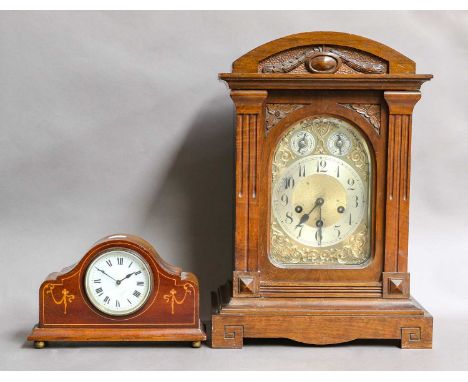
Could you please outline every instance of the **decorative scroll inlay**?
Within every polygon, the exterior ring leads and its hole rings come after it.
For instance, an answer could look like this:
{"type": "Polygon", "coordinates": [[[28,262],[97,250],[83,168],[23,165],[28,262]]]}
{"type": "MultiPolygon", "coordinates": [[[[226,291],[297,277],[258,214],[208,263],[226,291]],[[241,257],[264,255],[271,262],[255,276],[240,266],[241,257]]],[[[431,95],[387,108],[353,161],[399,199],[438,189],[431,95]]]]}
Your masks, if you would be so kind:
{"type": "Polygon", "coordinates": [[[266,124],[265,128],[267,133],[280,121],[292,112],[299,109],[303,107],[303,105],[297,104],[268,104],[266,107],[266,124]]]}
{"type": "Polygon", "coordinates": [[[67,309],[68,303],[71,303],[75,298],[75,296],[71,294],[70,293],[66,288],[63,288],[61,292],[61,298],[57,299],[56,298],[53,291],[54,291],[55,285],[51,284],[47,284],[44,288],[46,294],[50,294],[55,304],[59,305],[63,305],[64,311],[65,316],[67,313],[67,309]]]}
{"type": "Polygon", "coordinates": [[[380,124],[381,112],[379,104],[339,104],[342,106],[351,110],[355,111],[364,117],[374,128],[379,135],[380,133],[380,124]]]}
{"type": "Polygon", "coordinates": [[[339,46],[323,46],[313,46],[297,48],[292,49],[278,53],[260,62],[258,69],[259,73],[310,73],[305,63],[319,52],[327,53],[338,56],[342,60],[335,72],[338,74],[383,74],[388,72],[388,66],[387,62],[371,54],[355,49],[339,46]]]}
{"type": "Polygon", "coordinates": [[[176,289],[171,289],[169,294],[163,295],[164,299],[167,303],[171,304],[171,314],[175,314],[175,304],[180,305],[184,303],[188,295],[191,295],[191,290],[188,288],[193,288],[192,285],[187,283],[183,285],[184,291],[184,295],[181,299],[177,299],[176,295],[177,293],[176,289]]]}

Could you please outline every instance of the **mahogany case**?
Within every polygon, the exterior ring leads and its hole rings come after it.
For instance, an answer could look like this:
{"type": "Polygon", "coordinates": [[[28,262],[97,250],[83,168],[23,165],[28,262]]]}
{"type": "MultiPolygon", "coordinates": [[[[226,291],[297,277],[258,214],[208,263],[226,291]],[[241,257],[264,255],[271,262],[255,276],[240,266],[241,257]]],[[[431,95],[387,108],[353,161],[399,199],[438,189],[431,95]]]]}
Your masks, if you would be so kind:
{"type": "Polygon", "coordinates": [[[39,321],[27,339],[35,342],[36,347],[43,347],[46,341],[192,341],[197,348],[206,337],[199,316],[199,292],[198,281],[194,274],[183,272],[178,268],[165,262],[148,242],[136,236],[128,235],[111,235],[97,242],[76,265],[66,268],[61,271],[50,274],[41,285],[39,291],[39,321]],[[87,267],[97,255],[104,250],[115,247],[131,249],[141,255],[151,268],[153,284],[148,301],[135,313],[124,316],[111,316],[99,311],[90,303],[84,288],[84,278],[87,267]]]}

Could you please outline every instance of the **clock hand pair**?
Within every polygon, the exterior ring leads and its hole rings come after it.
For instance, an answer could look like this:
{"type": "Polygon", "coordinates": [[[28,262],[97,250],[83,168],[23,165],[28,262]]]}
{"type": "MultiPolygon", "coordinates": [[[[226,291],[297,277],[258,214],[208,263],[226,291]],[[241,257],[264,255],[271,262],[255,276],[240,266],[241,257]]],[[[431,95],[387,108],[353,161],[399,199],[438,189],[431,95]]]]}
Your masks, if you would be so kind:
{"type": "Polygon", "coordinates": [[[117,285],[120,285],[122,281],[130,277],[134,274],[137,272],[133,272],[129,274],[128,274],[123,278],[121,280],[117,280],[108,274],[103,270],[96,267],[97,270],[105,275],[115,281],[117,285]]]}
{"type": "Polygon", "coordinates": [[[324,204],[324,199],[320,197],[318,198],[317,198],[312,209],[307,213],[301,216],[299,223],[297,224],[295,228],[301,227],[301,226],[309,220],[310,214],[314,211],[317,206],[320,206],[324,204]]]}

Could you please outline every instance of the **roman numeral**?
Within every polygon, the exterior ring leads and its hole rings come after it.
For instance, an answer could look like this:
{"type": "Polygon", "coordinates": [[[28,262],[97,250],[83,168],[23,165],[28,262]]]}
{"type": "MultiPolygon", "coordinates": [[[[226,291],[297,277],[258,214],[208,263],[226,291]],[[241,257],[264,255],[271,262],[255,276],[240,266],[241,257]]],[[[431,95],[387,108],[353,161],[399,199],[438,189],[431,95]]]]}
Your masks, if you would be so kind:
{"type": "Polygon", "coordinates": [[[100,284],[101,283],[101,279],[96,279],[95,278],[94,283],[96,283],[100,284]]]}
{"type": "Polygon", "coordinates": [[[106,261],[107,264],[110,268],[112,265],[112,263],[110,259],[109,259],[107,260],[106,261]]]}
{"type": "Polygon", "coordinates": [[[120,303],[119,300],[116,300],[115,303],[116,308],[119,308],[120,307],[120,303]]]}
{"type": "Polygon", "coordinates": [[[135,290],[133,293],[134,296],[138,298],[140,298],[138,297],[142,294],[140,292],[135,290]]]}
{"type": "Polygon", "coordinates": [[[109,304],[110,300],[109,296],[107,296],[104,298],[104,302],[108,304],[109,304]]]}
{"type": "Polygon", "coordinates": [[[129,269],[133,263],[133,262],[132,260],[128,267],[129,269]]]}
{"type": "Polygon", "coordinates": [[[132,304],[132,303],[127,297],[127,301],[128,301],[131,306],[132,304]]]}
{"type": "Polygon", "coordinates": [[[141,270],[140,270],[136,272],[135,271],[135,275],[141,274],[141,270]]]}
{"type": "Polygon", "coordinates": [[[117,261],[118,265],[123,265],[123,260],[125,260],[121,257],[117,258],[117,261]]]}
{"type": "Polygon", "coordinates": [[[137,284],[137,286],[144,286],[144,282],[142,281],[138,281],[137,284]]]}
{"type": "Polygon", "coordinates": [[[97,288],[95,291],[100,297],[103,293],[103,289],[102,288],[97,288]]]}

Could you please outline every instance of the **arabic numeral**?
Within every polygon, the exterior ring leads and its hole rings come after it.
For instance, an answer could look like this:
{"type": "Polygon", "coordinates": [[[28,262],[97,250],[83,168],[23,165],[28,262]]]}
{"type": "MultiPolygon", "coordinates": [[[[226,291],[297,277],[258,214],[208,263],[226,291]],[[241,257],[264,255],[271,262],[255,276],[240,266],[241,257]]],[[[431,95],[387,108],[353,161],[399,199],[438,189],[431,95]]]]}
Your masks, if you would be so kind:
{"type": "Polygon", "coordinates": [[[342,226],[340,225],[335,225],[334,228],[336,235],[337,233],[337,238],[340,238],[341,236],[341,230],[339,228],[342,226]]]}
{"type": "Polygon", "coordinates": [[[287,179],[286,177],[284,181],[285,183],[285,189],[294,188],[295,184],[295,181],[293,177],[287,177],[287,179]]]}
{"type": "Polygon", "coordinates": [[[319,172],[326,172],[329,170],[325,167],[327,167],[327,164],[326,160],[319,160],[321,161],[317,161],[317,166],[316,171],[319,172]]]}
{"type": "Polygon", "coordinates": [[[299,164],[299,177],[303,177],[307,176],[305,175],[306,171],[304,170],[306,170],[304,165],[299,164]]]}

